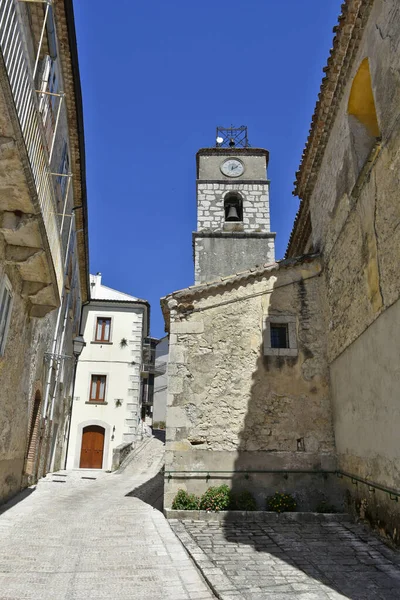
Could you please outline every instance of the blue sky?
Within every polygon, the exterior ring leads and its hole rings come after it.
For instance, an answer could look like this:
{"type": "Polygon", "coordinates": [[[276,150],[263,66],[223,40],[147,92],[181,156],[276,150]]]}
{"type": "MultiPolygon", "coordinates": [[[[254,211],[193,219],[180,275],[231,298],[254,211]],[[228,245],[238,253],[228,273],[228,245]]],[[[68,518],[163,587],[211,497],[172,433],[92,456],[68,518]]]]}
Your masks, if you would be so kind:
{"type": "Polygon", "coordinates": [[[83,94],[86,148],[91,272],[102,272],[104,284],[148,300],[152,308],[152,336],[165,335],[158,299],[170,292],[193,284],[192,233],[196,226],[195,155],[199,148],[215,145],[215,126],[248,125],[250,145],[268,148],[270,152],[269,177],[271,181],[271,229],[277,232],[276,257],[283,258],[298,204],[292,193],[295,172],[298,168],[333,36],[332,29],[340,12],[340,0],[205,0],[198,2],[192,0],[117,0],[79,0],[74,3],[83,94]]]}

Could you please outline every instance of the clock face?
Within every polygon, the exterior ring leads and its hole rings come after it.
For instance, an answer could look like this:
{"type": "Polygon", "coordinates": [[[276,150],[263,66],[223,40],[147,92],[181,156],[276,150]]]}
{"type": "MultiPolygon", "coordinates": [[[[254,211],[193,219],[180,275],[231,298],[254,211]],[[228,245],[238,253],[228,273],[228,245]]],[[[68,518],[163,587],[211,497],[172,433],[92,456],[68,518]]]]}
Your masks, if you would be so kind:
{"type": "Polygon", "coordinates": [[[243,174],[244,170],[244,166],[242,162],[237,159],[228,159],[221,165],[220,169],[223,174],[229,177],[237,177],[243,174]]]}

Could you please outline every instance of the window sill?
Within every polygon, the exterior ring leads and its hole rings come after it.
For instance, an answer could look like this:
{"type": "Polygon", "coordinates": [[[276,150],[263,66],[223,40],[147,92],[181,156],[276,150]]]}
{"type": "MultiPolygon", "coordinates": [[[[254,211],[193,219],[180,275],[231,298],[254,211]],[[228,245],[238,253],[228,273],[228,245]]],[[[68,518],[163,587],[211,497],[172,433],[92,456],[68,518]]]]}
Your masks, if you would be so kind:
{"type": "Polygon", "coordinates": [[[85,404],[96,405],[106,405],[109,403],[105,401],[101,401],[89,400],[91,401],[86,401],[85,404]]]}
{"type": "Polygon", "coordinates": [[[98,345],[113,345],[113,342],[99,341],[92,341],[89,343],[93,344],[98,345]]]}
{"type": "Polygon", "coordinates": [[[264,356],[287,356],[289,357],[298,356],[298,349],[296,348],[265,348],[264,351],[264,356]]]}

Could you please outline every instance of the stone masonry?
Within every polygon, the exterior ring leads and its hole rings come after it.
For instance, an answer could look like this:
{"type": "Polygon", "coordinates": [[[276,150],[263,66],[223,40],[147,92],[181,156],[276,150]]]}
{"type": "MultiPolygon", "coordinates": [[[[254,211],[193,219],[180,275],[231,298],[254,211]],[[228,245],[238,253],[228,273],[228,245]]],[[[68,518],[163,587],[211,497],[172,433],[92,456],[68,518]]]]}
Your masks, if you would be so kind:
{"type": "MultiPolygon", "coordinates": [[[[170,331],[170,351],[168,369],[168,395],[166,453],[166,470],[226,471],[225,475],[213,475],[212,484],[225,483],[238,490],[247,488],[255,494],[261,508],[265,507],[265,496],[278,489],[297,493],[299,505],[304,509],[314,508],[324,497],[340,504],[341,500],[334,490],[335,479],[325,479],[315,471],[336,468],[329,390],[329,377],[325,347],[323,302],[324,290],[318,256],[264,267],[177,292],[161,301],[170,331]],[[267,333],[269,324],[277,322],[287,323],[292,333],[291,348],[271,349],[268,345],[267,333]],[[252,475],[247,481],[233,473],[248,469],[302,469],[314,472],[282,478],[282,474],[261,473],[252,475]]],[[[166,482],[165,507],[170,507],[177,490],[182,487],[201,495],[210,484],[203,476],[195,478],[174,472],[172,479],[166,482]]]]}
{"type": "Polygon", "coordinates": [[[269,181],[264,183],[229,183],[224,182],[214,183],[198,183],[198,196],[197,227],[199,232],[206,229],[222,231],[225,224],[224,213],[224,197],[229,193],[233,191],[238,191],[243,199],[243,231],[248,232],[253,231],[266,232],[270,232],[269,189],[269,181]]]}

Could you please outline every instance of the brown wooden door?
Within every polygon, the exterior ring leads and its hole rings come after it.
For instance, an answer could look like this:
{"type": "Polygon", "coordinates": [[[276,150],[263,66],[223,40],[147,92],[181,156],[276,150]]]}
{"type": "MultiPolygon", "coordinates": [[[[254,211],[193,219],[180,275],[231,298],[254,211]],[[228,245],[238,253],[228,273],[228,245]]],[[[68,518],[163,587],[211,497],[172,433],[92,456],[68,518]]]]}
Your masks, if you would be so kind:
{"type": "Polygon", "coordinates": [[[104,439],[105,431],[103,427],[93,425],[84,428],[83,430],[80,463],[80,468],[102,469],[103,461],[104,439]]]}

